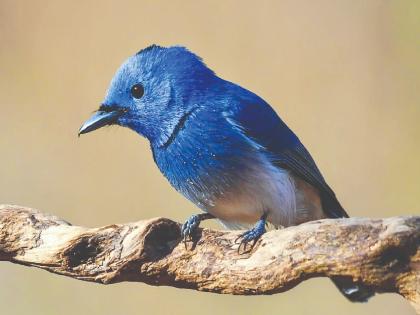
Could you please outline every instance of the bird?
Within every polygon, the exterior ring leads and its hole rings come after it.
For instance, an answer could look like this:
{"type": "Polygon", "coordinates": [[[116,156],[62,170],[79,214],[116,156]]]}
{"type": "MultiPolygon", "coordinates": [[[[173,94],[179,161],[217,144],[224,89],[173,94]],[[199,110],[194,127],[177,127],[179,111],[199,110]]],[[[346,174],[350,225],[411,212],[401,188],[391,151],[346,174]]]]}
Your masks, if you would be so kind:
{"type": "MultiPolygon", "coordinates": [[[[287,227],[318,219],[331,218],[346,218],[348,215],[325,180],[312,157],[300,140],[267,102],[251,91],[220,77],[204,63],[200,57],[185,47],[151,45],[130,56],[119,68],[112,79],[104,99],[99,108],[79,129],[79,136],[105,126],[116,125],[128,128],[149,140],[154,161],[161,172],[175,189],[202,210],[202,213],[193,215],[183,224],[181,230],[184,240],[190,238],[196,231],[201,221],[216,217],[227,229],[248,229],[238,237],[243,245],[255,242],[266,232],[268,223],[275,227],[287,227]]],[[[343,295],[351,301],[365,301],[374,293],[361,284],[345,278],[332,279],[343,295]]]]}

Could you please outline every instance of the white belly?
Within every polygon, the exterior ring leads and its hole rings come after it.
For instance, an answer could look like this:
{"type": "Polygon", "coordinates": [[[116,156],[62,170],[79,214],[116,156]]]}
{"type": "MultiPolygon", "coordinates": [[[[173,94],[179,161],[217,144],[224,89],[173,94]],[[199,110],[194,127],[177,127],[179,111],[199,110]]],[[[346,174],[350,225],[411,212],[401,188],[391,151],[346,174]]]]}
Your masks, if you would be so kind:
{"type": "Polygon", "coordinates": [[[267,220],[275,226],[288,226],[315,219],[322,218],[323,214],[319,197],[317,191],[311,186],[303,181],[292,176],[288,171],[273,165],[266,157],[261,154],[258,160],[260,162],[255,163],[239,176],[235,186],[229,191],[225,193],[214,202],[214,205],[206,209],[210,213],[222,221],[228,227],[234,228],[249,224],[253,224],[260,219],[263,214],[267,213],[267,220]]]}

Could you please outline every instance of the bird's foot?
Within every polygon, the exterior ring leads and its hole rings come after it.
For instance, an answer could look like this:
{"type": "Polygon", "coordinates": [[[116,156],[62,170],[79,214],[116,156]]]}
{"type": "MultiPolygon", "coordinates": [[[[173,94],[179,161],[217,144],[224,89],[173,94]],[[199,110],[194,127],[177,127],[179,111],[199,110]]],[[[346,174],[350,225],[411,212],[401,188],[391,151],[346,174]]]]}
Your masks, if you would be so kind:
{"type": "Polygon", "coordinates": [[[266,215],[263,215],[261,218],[253,228],[240,235],[235,241],[236,244],[238,240],[241,240],[239,244],[238,251],[239,252],[243,245],[244,252],[247,252],[247,245],[251,242],[252,242],[251,246],[249,250],[251,250],[259,239],[266,231],[265,224],[266,226],[266,215]]]}
{"type": "Polygon", "coordinates": [[[184,241],[185,242],[192,237],[192,236],[199,226],[201,220],[199,216],[200,215],[192,215],[192,216],[188,218],[186,222],[182,225],[181,231],[181,235],[184,241]]]}
{"type": "Polygon", "coordinates": [[[188,219],[182,226],[181,229],[181,235],[185,245],[188,240],[191,240],[194,234],[197,230],[202,220],[203,221],[204,220],[213,218],[213,216],[207,213],[201,213],[203,214],[198,214],[190,216],[188,219]]]}

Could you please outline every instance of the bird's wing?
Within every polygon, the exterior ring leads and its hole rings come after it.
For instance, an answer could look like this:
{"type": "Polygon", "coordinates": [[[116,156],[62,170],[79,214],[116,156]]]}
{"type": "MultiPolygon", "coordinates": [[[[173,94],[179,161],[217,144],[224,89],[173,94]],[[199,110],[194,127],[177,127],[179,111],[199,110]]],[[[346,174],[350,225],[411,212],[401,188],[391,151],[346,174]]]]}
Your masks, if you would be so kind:
{"type": "Polygon", "coordinates": [[[319,190],[323,209],[327,216],[332,218],[349,217],[338,201],[334,193],[325,181],[323,177],[310,154],[297,137],[279,117],[273,109],[266,103],[260,99],[256,102],[243,102],[236,107],[231,113],[231,118],[246,136],[267,150],[275,164],[279,166],[287,169],[319,190]]]}

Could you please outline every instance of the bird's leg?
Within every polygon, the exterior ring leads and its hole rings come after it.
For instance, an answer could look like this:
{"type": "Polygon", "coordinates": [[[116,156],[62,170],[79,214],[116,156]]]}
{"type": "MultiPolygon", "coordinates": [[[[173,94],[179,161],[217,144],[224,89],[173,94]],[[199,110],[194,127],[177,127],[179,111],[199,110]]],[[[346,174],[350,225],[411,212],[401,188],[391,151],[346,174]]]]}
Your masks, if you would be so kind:
{"type": "Polygon", "coordinates": [[[196,214],[191,216],[182,226],[181,231],[181,235],[185,243],[189,238],[191,238],[194,233],[199,226],[199,225],[201,221],[214,218],[214,216],[208,213],[202,213],[200,214],[196,214]]]}
{"type": "Polygon", "coordinates": [[[255,244],[262,235],[266,232],[266,228],[265,227],[266,225],[267,213],[264,213],[261,217],[260,219],[253,228],[240,235],[235,241],[235,242],[241,239],[241,240],[240,244],[238,248],[238,253],[243,244],[244,247],[244,251],[246,251],[247,244],[252,241],[251,250],[255,244]]]}

